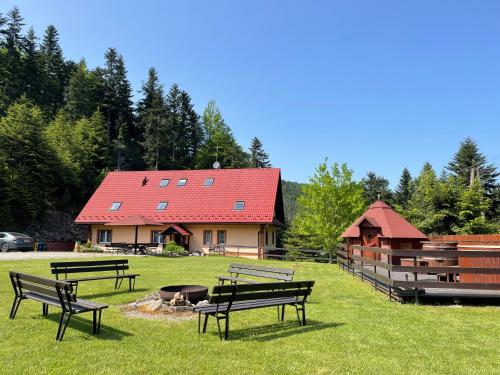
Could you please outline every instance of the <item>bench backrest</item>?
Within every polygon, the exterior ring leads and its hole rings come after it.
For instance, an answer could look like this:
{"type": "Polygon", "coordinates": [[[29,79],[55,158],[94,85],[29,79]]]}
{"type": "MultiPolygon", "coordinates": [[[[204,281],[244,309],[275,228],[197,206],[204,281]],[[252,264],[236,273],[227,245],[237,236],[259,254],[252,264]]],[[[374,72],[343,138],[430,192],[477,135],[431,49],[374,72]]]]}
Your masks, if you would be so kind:
{"type": "Polygon", "coordinates": [[[16,296],[20,297],[24,297],[26,292],[29,292],[41,297],[46,297],[51,300],[58,300],[62,308],[71,310],[71,303],[76,301],[76,297],[73,291],[72,284],[67,282],[49,279],[13,271],[10,271],[9,274],[16,296]]]}
{"type": "Polygon", "coordinates": [[[224,308],[230,309],[231,303],[238,302],[251,301],[263,299],[267,299],[291,297],[295,297],[300,302],[305,302],[308,296],[310,295],[315,282],[313,281],[295,281],[291,282],[281,282],[250,284],[235,284],[216,286],[214,287],[210,298],[209,303],[218,305],[228,303],[224,308]]]}
{"type": "Polygon", "coordinates": [[[56,279],[58,279],[58,275],[64,274],[66,279],[68,274],[75,273],[94,272],[115,271],[117,274],[122,273],[129,269],[128,263],[128,259],[121,259],[117,260],[88,261],[57,262],[50,263],[51,271],[52,274],[56,275],[56,279]]]}
{"type": "Polygon", "coordinates": [[[264,266],[249,265],[245,264],[231,263],[229,266],[228,272],[239,275],[244,275],[260,277],[278,280],[287,281],[292,281],[295,271],[291,269],[283,268],[279,268],[264,266]]]}

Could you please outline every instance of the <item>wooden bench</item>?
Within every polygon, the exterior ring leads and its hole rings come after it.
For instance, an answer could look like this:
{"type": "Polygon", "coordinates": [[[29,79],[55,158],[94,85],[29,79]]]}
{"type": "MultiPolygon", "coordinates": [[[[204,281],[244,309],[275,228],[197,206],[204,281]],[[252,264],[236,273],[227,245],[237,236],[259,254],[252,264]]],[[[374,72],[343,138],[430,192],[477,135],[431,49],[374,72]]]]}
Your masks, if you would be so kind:
{"type": "Polygon", "coordinates": [[[231,276],[217,276],[219,280],[219,284],[224,285],[224,281],[229,281],[232,283],[244,282],[250,284],[263,282],[262,279],[271,279],[285,281],[293,281],[294,270],[290,269],[251,265],[244,264],[230,263],[228,271],[231,276]],[[239,277],[242,275],[257,277],[261,279],[259,280],[239,277]]]}
{"type": "Polygon", "coordinates": [[[11,271],[10,276],[15,295],[14,301],[10,313],[10,319],[14,319],[20,304],[23,299],[30,299],[42,303],[42,315],[48,315],[48,309],[49,305],[60,307],[62,310],[57,333],[56,340],[61,341],[65,333],[69,321],[72,315],[87,312],[93,312],[92,334],[100,333],[101,315],[102,310],[108,307],[107,305],[95,303],[87,300],[77,299],[73,291],[73,287],[71,283],[43,278],[11,271]]]}
{"type": "Polygon", "coordinates": [[[84,281],[91,281],[109,279],[115,279],[115,290],[120,288],[123,279],[128,279],[129,283],[129,292],[135,289],[135,279],[140,274],[125,274],[125,270],[129,270],[128,259],[121,259],[119,260],[85,261],[57,262],[50,263],[51,273],[56,276],[56,279],[59,280],[59,275],[64,274],[64,281],[71,283],[75,286],[75,295],[78,288],[78,283],[84,281]],[[116,273],[106,275],[75,278],[68,278],[68,274],[81,273],[111,272],[112,270],[116,273]]]}
{"type": "Polygon", "coordinates": [[[224,339],[228,340],[229,334],[229,316],[230,312],[278,306],[278,319],[283,321],[285,313],[285,306],[290,305],[295,307],[299,325],[306,325],[306,318],[305,305],[307,298],[311,293],[315,281],[296,281],[294,282],[282,282],[251,284],[242,284],[220,285],[214,287],[208,305],[196,306],[193,311],[198,312],[198,333],[200,333],[201,325],[201,315],[204,314],[205,318],[203,326],[203,333],[206,332],[208,317],[212,316],[216,318],[220,338],[222,341],[222,334],[219,320],[225,320],[225,326],[224,339]],[[303,317],[298,316],[300,311],[303,317]]]}

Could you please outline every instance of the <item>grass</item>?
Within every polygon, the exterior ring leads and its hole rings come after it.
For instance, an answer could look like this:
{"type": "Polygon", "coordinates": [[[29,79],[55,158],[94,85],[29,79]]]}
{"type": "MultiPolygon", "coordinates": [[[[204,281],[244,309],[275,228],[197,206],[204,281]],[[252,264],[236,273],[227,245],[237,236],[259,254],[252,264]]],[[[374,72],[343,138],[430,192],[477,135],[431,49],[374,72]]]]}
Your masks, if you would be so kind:
{"type": "MultiPolygon", "coordinates": [[[[8,314],[13,294],[7,273],[10,269],[49,277],[48,260],[0,261],[0,373],[49,374],[180,374],[249,374],[389,374],[396,373],[419,374],[489,374],[500,373],[500,309],[496,307],[447,307],[404,305],[388,301],[386,297],[331,264],[287,263],[287,267],[296,268],[296,279],[314,279],[316,284],[307,308],[309,325],[299,328],[290,308],[284,323],[278,323],[275,308],[234,313],[231,320],[231,339],[225,343],[219,340],[214,319],[210,319],[207,334],[198,337],[196,320],[177,322],[124,317],[119,307],[167,284],[193,283],[212,286],[216,280],[214,276],[224,273],[232,259],[221,257],[152,258],[148,257],[130,257],[131,271],[140,273],[135,292],[113,292],[113,280],[83,283],[79,289],[80,297],[109,304],[110,308],[103,312],[103,332],[95,337],[90,334],[91,314],[83,314],[72,319],[63,342],[55,342],[59,311],[53,307],[48,317],[41,316],[41,304],[24,300],[15,320],[9,321],[8,314]]],[[[284,266],[283,262],[261,261],[266,264],[284,266]]]]}

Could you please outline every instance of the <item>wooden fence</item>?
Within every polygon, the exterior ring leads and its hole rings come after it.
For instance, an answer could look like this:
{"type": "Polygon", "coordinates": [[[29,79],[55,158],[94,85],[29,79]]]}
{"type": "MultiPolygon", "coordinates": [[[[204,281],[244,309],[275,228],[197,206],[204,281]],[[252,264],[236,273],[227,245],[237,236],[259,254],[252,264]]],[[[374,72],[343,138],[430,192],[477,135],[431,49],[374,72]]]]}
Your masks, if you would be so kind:
{"type": "Polygon", "coordinates": [[[500,291],[500,282],[463,282],[464,275],[500,275],[500,267],[495,266],[489,267],[433,266],[428,266],[429,260],[446,259],[500,259],[500,250],[421,250],[391,249],[357,246],[353,246],[352,254],[346,250],[337,250],[337,262],[344,269],[356,275],[373,283],[376,290],[380,290],[388,293],[390,298],[402,299],[413,296],[417,304],[420,296],[426,289],[455,290],[468,290],[470,295],[479,290],[500,291]],[[411,259],[413,265],[395,265],[392,261],[392,257],[411,259]],[[367,253],[376,255],[372,257],[366,256],[367,253]],[[382,258],[379,261],[373,258],[382,258]]]}

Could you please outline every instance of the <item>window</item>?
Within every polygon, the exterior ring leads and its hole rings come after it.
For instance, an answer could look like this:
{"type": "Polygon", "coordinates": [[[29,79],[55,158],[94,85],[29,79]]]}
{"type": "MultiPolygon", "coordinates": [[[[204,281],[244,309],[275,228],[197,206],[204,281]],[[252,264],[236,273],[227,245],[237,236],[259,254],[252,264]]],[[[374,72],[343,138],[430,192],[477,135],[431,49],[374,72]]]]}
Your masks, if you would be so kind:
{"type": "Polygon", "coordinates": [[[211,245],[212,243],[212,231],[210,230],[205,230],[203,233],[203,244],[206,245],[211,245]]]}
{"type": "Polygon", "coordinates": [[[225,245],[226,243],[226,231],[224,230],[218,230],[217,232],[217,236],[218,244],[221,245],[225,245]]]}
{"type": "Polygon", "coordinates": [[[187,183],[187,179],[179,179],[177,185],[178,186],[185,186],[187,183]]]}
{"type": "Polygon", "coordinates": [[[243,210],[245,206],[245,202],[243,201],[236,201],[234,205],[234,210],[243,210]]]}
{"type": "Polygon", "coordinates": [[[153,230],[152,232],[151,230],[151,242],[154,244],[162,244],[163,242],[163,238],[162,231],[157,230],[153,230]]]}
{"type": "Polygon", "coordinates": [[[117,211],[121,206],[122,202],[113,202],[113,204],[111,206],[110,210],[113,211],[117,211]]]}
{"type": "Polygon", "coordinates": [[[272,243],[274,246],[275,242],[275,233],[276,232],[272,231],[272,243]]]}
{"type": "Polygon", "coordinates": [[[160,187],[165,187],[169,185],[170,179],[162,179],[160,182],[160,187]]]}
{"type": "Polygon", "coordinates": [[[268,238],[269,236],[268,235],[269,233],[266,229],[265,234],[265,245],[267,246],[269,243],[269,238],[268,238]]]}
{"type": "Polygon", "coordinates": [[[156,208],[156,210],[165,210],[167,208],[168,204],[168,202],[162,201],[164,202],[159,202],[156,208]]]}
{"type": "Polygon", "coordinates": [[[214,182],[214,179],[212,178],[206,178],[204,182],[204,186],[212,186],[214,182]]]}
{"type": "Polygon", "coordinates": [[[99,230],[98,235],[98,242],[104,244],[108,244],[112,242],[112,231],[110,230],[99,230]]]}

